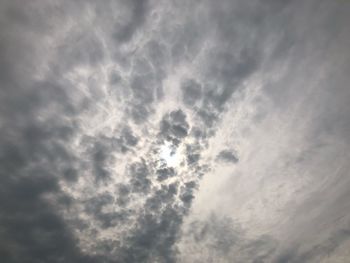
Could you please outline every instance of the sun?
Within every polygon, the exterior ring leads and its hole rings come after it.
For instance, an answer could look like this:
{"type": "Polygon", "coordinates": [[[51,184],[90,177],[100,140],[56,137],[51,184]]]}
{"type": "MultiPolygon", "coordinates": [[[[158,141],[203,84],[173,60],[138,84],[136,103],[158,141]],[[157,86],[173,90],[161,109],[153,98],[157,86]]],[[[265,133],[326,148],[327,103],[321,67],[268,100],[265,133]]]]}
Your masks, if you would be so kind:
{"type": "Polygon", "coordinates": [[[160,148],[159,152],[159,156],[161,160],[165,162],[168,167],[175,167],[179,165],[181,160],[179,150],[173,144],[169,142],[165,142],[160,148]]]}

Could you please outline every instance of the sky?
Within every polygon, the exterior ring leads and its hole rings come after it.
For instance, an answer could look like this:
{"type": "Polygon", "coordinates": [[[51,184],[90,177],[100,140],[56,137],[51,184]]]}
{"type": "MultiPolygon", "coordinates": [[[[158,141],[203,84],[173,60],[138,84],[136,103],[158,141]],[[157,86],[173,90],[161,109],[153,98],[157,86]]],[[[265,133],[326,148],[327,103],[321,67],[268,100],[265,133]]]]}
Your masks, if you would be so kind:
{"type": "Polygon", "coordinates": [[[347,263],[350,257],[350,5],[349,0],[215,0],[60,0],[0,0],[0,258],[3,263],[305,263],[347,263]]]}

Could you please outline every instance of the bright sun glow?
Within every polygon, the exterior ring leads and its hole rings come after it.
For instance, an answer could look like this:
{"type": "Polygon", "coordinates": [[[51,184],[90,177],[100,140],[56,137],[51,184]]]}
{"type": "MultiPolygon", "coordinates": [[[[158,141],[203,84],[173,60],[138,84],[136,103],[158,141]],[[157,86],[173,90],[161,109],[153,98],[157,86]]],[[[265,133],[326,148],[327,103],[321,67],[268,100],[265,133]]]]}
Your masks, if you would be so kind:
{"type": "Polygon", "coordinates": [[[166,165],[170,167],[173,167],[178,165],[180,161],[179,151],[174,148],[171,143],[167,142],[161,146],[159,154],[160,154],[160,158],[165,161],[166,165]]]}

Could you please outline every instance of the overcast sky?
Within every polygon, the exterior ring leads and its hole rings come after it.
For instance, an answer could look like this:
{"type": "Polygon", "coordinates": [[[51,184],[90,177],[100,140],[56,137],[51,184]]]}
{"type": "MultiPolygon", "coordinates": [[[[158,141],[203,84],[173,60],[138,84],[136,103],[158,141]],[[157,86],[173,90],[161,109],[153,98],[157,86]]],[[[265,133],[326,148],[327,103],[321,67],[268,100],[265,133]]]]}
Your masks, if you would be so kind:
{"type": "Polygon", "coordinates": [[[97,1],[86,0],[0,0],[0,261],[4,263],[270,263],[347,263],[350,257],[350,1],[344,0],[104,0],[97,1]]]}

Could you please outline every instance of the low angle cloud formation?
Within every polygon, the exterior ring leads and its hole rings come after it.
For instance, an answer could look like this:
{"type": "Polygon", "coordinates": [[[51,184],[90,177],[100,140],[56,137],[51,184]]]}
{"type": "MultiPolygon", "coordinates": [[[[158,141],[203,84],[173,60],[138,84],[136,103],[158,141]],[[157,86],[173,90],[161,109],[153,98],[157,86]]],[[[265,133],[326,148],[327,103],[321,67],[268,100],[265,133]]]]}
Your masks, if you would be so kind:
{"type": "Polygon", "coordinates": [[[152,0],[50,1],[0,0],[0,261],[6,263],[211,263],[303,263],[350,262],[350,76],[350,1],[336,0],[281,1],[277,0],[159,1],[152,0]]]}

